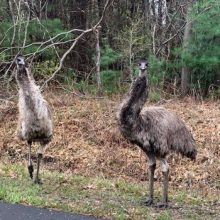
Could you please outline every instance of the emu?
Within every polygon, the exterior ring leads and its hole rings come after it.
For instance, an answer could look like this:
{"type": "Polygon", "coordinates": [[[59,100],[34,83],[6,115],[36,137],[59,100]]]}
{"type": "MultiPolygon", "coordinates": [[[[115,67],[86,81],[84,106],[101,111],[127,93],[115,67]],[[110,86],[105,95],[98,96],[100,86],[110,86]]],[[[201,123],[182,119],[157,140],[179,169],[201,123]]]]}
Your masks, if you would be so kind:
{"type": "Polygon", "coordinates": [[[37,167],[36,176],[34,182],[40,185],[42,182],[39,177],[39,173],[40,165],[43,154],[44,146],[51,141],[52,135],[52,122],[51,113],[48,104],[42,95],[38,86],[36,85],[34,80],[29,71],[26,67],[25,60],[24,56],[18,55],[16,58],[16,66],[17,66],[15,74],[16,79],[19,89],[19,100],[18,102],[19,114],[17,132],[17,136],[22,140],[27,142],[29,150],[28,159],[28,169],[31,180],[33,177],[33,167],[31,157],[31,147],[33,142],[37,142],[40,144],[37,151],[37,167]]]}
{"type": "Polygon", "coordinates": [[[167,162],[167,156],[172,151],[179,153],[195,161],[197,152],[195,145],[195,140],[183,121],[173,112],[161,107],[153,107],[143,108],[144,105],[148,97],[148,82],[147,75],[148,61],[145,59],[141,59],[139,63],[139,75],[133,83],[130,91],[125,99],[122,103],[116,115],[120,130],[123,136],[128,139],[132,143],[138,145],[146,154],[148,158],[149,168],[149,196],[144,203],[148,206],[153,205],[154,201],[153,195],[154,191],[154,174],[156,167],[156,159],[160,160],[163,177],[163,198],[162,203],[158,204],[158,207],[168,207],[168,182],[169,166],[167,162]]]}

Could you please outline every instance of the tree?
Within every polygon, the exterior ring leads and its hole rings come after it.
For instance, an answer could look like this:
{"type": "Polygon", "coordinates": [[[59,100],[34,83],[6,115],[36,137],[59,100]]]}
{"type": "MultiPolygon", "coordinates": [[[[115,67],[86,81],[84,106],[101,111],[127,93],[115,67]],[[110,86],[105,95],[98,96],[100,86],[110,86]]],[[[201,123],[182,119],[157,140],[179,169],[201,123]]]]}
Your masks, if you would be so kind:
{"type": "Polygon", "coordinates": [[[146,57],[146,51],[150,50],[151,45],[150,41],[147,40],[151,38],[147,35],[147,30],[143,28],[142,19],[137,18],[130,21],[131,22],[129,26],[128,25],[123,28],[119,33],[117,37],[115,38],[117,42],[117,46],[118,50],[128,65],[130,76],[132,82],[134,77],[133,72],[133,68],[135,60],[136,59],[138,55],[140,57],[145,55],[146,57]]]}
{"type": "MultiPolygon", "coordinates": [[[[189,4],[188,7],[186,15],[186,23],[184,31],[183,42],[183,51],[186,51],[189,46],[190,36],[191,35],[192,21],[190,19],[190,14],[191,4],[189,4]]],[[[182,67],[181,76],[181,92],[182,96],[185,96],[188,92],[189,86],[188,81],[190,69],[190,68],[186,65],[182,67]]]]}
{"type": "Polygon", "coordinates": [[[183,62],[183,66],[188,66],[191,70],[190,79],[191,87],[201,93],[201,95],[206,96],[208,93],[210,86],[218,87],[220,84],[220,82],[216,80],[219,79],[220,57],[220,13],[219,15],[220,2],[217,0],[210,0],[206,1],[200,1],[194,4],[192,8],[191,19],[194,19],[193,26],[192,24],[191,34],[187,44],[187,50],[182,50],[183,62]]]}

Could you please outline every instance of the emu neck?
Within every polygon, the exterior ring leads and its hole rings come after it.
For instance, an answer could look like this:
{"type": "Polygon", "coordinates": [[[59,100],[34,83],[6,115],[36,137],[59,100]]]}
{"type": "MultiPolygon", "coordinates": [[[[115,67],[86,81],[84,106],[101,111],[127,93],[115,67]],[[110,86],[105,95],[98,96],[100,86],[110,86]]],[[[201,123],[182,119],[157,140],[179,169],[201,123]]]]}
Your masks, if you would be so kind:
{"type": "Polygon", "coordinates": [[[121,107],[121,109],[119,115],[119,121],[122,125],[130,127],[133,126],[139,117],[140,112],[142,109],[145,103],[148,96],[148,84],[147,79],[145,75],[140,75],[134,82],[129,93],[127,98],[124,101],[121,107]]]}
{"type": "Polygon", "coordinates": [[[147,72],[146,74],[146,69],[139,69],[139,77],[142,76],[146,76],[147,72]]]}
{"type": "Polygon", "coordinates": [[[34,112],[35,111],[34,104],[35,106],[34,102],[33,98],[34,98],[36,94],[37,88],[35,84],[33,78],[32,80],[28,71],[28,69],[24,68],[19,68],[17,74],[17,78],[16,78],[18,85],[20,89],[19,95],[19,99],[20,99],[22,103],[25,103],[25,106],[30,109],[34,112]],[[35,95],[33,97],[33,93],[34,91],[35,95]]]}
{"type": "Polygon", "coordinates": [[[25,68],[19,68],[17,71],[17,76],[16,78],[19,88],[23,90],[28,90],[30,86],[31,82],[31,80],[29,76],[28,70],[24,67],[25,68]]]}

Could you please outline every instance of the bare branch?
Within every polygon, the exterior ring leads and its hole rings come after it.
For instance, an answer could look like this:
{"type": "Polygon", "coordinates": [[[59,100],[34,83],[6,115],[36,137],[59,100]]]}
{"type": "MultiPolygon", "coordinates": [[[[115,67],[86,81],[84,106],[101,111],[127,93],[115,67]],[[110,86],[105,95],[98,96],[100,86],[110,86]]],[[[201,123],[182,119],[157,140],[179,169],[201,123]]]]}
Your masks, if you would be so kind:
{"type": "MultiPolygon", "coordinates": [[[[14,49],[18,49],[20,50],[28,48],[35,45],[41,45],[38,47],[43,47],[41,46],[48,44],[46,43],[54,42],[55,39],[63,35],[67,35],[74,32],[82,32],[85,30],[79,29],[71,29],[71,30],[57,34],[57,35],[43,42],[34,42],[30,44],[21,46],[22,47],[15,47],[5,48],[2,52],[1,50],[0,54],[9,50],[14,49]]],[[[53,46],[53,43],[50,45],[48,46],[53,46]]],[[[10,29],[14,27],[14,25],[13,25],[10,29]]],[[[55,44],[59,44],[57,41],[55,44]]],[[[63,42],[60,42],[60,44],[63,44],[63,42]]],[[[37,19],[36,18],[32,20],[32,21],[37,19]]],[[[6,35],[5,38],[7,37],[6,35]]],[[[69,40],[72,41],[74,40],[69,40]]],[[[25,21],[24,23],[26,23],[25,21]]],[[[66,43],[65,41],[64,43],[66,43]]],[[[9,32],[9,29],[8,30],[9,32]]]]}
{"type": "Polygon", "coordinates": [[[186,24],[186,21],[177,31],[175,34],[168,39],[163,42],[161,46],[157,51],[155,55],[158,55],[161,50],[162,50],[163,46],[173,39],[174,38],[182,31],[186,24]]]}
{"type": "Polygon", "coordinates": [[[112,3],[114,0],[110,1],[112,0],[107,0],[103,10],[102,15],[100,19],[92,28],[82,31],[82,32],[79,36],[75,38],[75,40],[72,44],[70,48],[65,52],[60,60],[59,66],[55,72],[45,81],[41,88],[42,90],[44,86],[48,84],[47,83],[55,77],[58,72],[62,69],[64,61],[67,56],[73,49],[80,39],[86,34],[92,32],[100,26],[100,24],[102,21],[104,17],[106,11],[111,1],[112,3]]]}
{"type": "Polygon", "coordinates": [[[202,11],[194,18],[189,21],[184,23],[177,31],[175,34],[168,39],[163,42],[160,47],[157,51],[155,55],[158,55],[161,50],[162,50],[163,46],[173,39],[177,36],[178,36],[181,31],[183,30],[186,25],[186,24],[190,24],[195,21],[196,21],[199,15],[203,13],[210,9],[212,7],[210,6],[206,8],[202,11]]]}

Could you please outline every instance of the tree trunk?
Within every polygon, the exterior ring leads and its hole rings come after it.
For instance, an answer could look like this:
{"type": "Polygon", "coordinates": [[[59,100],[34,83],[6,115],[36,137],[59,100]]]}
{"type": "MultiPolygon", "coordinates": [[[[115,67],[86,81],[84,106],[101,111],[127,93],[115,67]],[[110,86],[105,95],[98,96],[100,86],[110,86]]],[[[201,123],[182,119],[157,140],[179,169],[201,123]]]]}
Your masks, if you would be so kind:
{"type": "Polygon", "coordinates": [[[132,0],[131,2],[131,6],[130,10],[131,14],[131,18],[133,18],[135,13],[135,0],[132,0]]]}
{"type": "Polygon", "coordinates": [[[100,40],[99,42],[100,34],[100,27],[99,27],[95,30],[96,42],[96,76],[97,80],[98,94],[101,95],[102,93],[102,84],[101,80],[100,67],[100,40]]]}
{"type": "MultiPolygon", "coordinates": [[[[187,10],[186,19],[186,25],[184,30],[183,43],[183,51],[186,51],[188,47],[189,42],[191,33],[191,27],[192,25],[189,18],[190,5],[187,10]]],[[[188,92],[189,88],[188,79],[190,71],[190,68],[185,65],[186,66],[182,67],[181,78],[181,92],[182,96],[185,96],[188,92]]]]}

